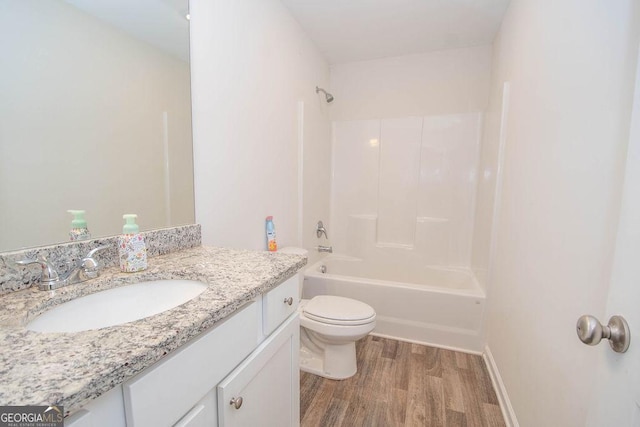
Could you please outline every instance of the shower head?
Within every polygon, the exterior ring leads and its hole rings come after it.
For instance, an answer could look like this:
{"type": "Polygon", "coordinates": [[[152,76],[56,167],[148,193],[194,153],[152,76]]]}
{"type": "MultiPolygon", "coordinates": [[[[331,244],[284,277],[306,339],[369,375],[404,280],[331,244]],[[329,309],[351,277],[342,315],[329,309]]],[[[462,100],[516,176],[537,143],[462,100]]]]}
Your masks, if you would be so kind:
{"type": "Polygon", "coordinates": [[[325,94],[326,100],[327,103],[331,103],[334,99],[333,95],[332,95],[325,90],[316,86],[316,93],[321,92],[322,92],[325,94]]]}

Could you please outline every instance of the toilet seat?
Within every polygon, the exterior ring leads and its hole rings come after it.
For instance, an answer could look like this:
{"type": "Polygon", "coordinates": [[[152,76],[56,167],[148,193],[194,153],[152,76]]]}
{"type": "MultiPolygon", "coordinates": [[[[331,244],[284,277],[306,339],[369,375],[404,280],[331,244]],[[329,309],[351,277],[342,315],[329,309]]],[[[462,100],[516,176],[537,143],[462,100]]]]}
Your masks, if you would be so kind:
{"type": "Polygon", "coordinates": [[[303,314],[308,318],[321,323],[342,326],[354,326],[367,324],[375,321],[376,314],[372,307],[362,302],[348,298],[336,296],[322,295],[313,298],[304,304],[302,308],[303,314]]]}

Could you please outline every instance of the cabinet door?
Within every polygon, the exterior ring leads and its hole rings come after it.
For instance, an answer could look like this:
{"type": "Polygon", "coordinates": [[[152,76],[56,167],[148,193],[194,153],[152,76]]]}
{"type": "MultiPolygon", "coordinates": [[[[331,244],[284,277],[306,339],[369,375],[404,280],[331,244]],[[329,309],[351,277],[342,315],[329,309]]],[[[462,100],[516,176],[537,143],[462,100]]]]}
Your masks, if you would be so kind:
{"type": "Polygon", "coordinates": [[[260,303],[252,302],[191,342],[130,380],[123,385],[127,427],[167,426],[175,423],[193,408],[195,404],[256,348],[257,338],[259,333],[260,303]]]}
{"type": "Polygon", "coordinates": [[[181,419],[173,427],[206,427],[215,426],[217,422],[217,410],[216,389],[213,389],[200,401],[181,419]]]}
{"type": "Polygon", "coordinates": [[[79,411],[64,420],[65,427],[126,427],[125,414],[123,402],[123,396],[122,387],[118,385],[111,390],[91,401],[79,411]]]}
{"type": "Polygon", "coordinates": [[[299,341],[299,320],[296,312],[272,334],[241,364],[218,386],[218,414],[220,427],[244,426],[283,427],[299,425],[299,376],[298,363],[299,341]]]}
{"type": "Polygon", "coordinates": [[[263,332],[265,336],[269,335],[293,313],[296,311],[299,303],[299,280],[298,273],[284,282],[263,295],[263,332]]]}

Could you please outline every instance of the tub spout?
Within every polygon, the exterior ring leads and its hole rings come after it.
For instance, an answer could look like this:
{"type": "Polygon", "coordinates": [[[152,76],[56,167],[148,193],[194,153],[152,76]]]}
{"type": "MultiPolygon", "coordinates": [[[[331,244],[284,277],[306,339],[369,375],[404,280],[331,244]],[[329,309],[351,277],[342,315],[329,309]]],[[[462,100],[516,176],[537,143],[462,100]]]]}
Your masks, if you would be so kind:
{"type": "Polygon", "coordinates": [[[331,253],[333,252],[332,246],[326,246],[318,245],[317,248],[318,252],[322,252],[331,253]]]}

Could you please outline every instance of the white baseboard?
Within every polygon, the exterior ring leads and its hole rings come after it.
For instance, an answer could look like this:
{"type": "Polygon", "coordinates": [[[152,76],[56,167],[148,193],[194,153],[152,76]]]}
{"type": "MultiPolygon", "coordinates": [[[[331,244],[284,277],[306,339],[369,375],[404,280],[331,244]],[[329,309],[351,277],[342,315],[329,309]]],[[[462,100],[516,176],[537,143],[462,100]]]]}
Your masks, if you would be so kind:
{"type": "Polygon", "coordinates": [[[496,392],[500,407],[507,427],[519,427],[519,424],[509,398],[505,387],[492,354],[488,346],[486,346],[483,354],[483,358],[488,369],[494,389],[496,392]]]}

